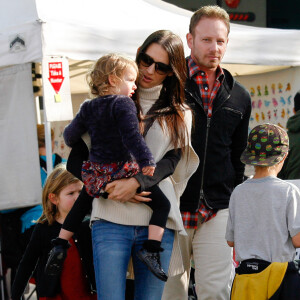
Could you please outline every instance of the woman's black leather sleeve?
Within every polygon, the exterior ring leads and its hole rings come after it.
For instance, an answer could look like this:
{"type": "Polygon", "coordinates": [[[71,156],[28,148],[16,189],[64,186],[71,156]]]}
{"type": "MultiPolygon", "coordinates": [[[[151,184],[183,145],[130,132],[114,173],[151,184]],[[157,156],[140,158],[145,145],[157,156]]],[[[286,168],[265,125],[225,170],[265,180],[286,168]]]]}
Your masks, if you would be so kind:
{"type": "Polygon", "coordinates": [[[140,183],[140,187],[137,191],[138,193],[141,192],[146,191],[151,187],[157,184],[164,179],[173,174],[178,163],[181,157],[181,149],[174,149],[167,152],[162,159],[158,162],[153,176],[146,176],[141,173],[141,172],[134,176],[138,181],[140,183]]]}

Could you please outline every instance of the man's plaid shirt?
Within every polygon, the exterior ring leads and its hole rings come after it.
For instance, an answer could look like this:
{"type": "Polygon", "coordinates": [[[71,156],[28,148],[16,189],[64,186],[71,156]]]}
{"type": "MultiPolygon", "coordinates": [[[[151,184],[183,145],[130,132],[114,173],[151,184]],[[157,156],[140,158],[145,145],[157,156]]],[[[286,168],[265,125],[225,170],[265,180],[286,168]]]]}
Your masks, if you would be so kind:
{"type": "MultiPolygon", "coordinates": [[[[223,71],[220,66],[217,67],[216,74],[216,79],[212,91],[209,90],[208,76],[194,61],[191,56],[188,59],[189,73],[189,77],[193,79],[197,84],[199,88],[201,97],[203,102],[203,106],[206,113],[209,118],[212,114],[213,105],[213,101],[224,79],[224,75],[223,71]]],[[[207,208],[204,203],[201,203],[197,212],[181,212],[184,226],[186,228],[197,228],[198,220],[200,224],[206,222],[216,216],[216,211],[212,209],[207,208]]]]}

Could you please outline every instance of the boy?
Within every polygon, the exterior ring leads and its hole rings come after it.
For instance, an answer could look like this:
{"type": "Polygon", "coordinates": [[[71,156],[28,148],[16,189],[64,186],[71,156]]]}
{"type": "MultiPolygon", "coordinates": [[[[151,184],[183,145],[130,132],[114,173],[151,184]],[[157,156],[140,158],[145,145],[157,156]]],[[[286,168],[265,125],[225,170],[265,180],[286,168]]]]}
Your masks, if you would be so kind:
{"type": "Polygon", "coordinates": [[[296,186],[276,177],[281,169],[288,152],[289,143],[287,133],[280,127],[270,124],[264,124],[255,127],[250,133],[247,146],[240,159],[245,164],[249,164],[255,166],[255,174],[253,178],[248,180],[236,187],[231,196],[229,207],[229,214],[226,232],[226,239],[229,247],[235,247],[236,259],[240,264],[236,271],[236,276],[231,290],[232,300],[237,299],[300,299],[300,276],[298,272],[297,264],[293,260],[296,253],[295,248],[300,246],[300,193],[296,186]]]}

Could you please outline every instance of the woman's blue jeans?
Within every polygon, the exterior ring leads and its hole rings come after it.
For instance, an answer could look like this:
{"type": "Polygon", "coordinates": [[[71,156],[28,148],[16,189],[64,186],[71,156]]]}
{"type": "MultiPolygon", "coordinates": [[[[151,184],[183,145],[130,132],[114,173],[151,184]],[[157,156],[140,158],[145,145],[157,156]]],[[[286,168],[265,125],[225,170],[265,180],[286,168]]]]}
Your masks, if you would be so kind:
{"type": "MultiPolygon", "coordinates": [[[[94,265],[96,280],[98,300],[125,300],[126,276],[129,259],[132,256],[135,280],[135,295],[134,300],[159,300],[161,299],[165,283],[154,276],[141,261],[137,258],[136,254],[142,247],[143,242],[148,239],[148,226],[130,226],[113,223],[103,220],[99,220],[92,223],[92,233],[94,265]]],[[[166,228],[161,245],[164,251],[160,253],[162,267],[167,273],[172,252],[174,237],[174,231],[166,228]]]]}

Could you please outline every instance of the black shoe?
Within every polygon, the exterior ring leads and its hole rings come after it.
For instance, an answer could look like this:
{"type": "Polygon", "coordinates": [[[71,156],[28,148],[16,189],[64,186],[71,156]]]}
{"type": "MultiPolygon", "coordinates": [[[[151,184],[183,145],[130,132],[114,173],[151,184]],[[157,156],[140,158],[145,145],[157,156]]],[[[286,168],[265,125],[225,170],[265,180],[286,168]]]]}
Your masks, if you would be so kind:
{"type": "Polygon", "coordinates": [[[49,254],[48,260],[45,267],[45,274],[50,275],[54,276],[59,275],[62,269],[63,265],[63,263],[67,255],[67,251],[70,246],[69,242],[58,238],[51,241],[54,246],[51,250],[49,254]]]}
{"type": "Polygon", "coordinates": [[[137,252],[137,256],[142,262],[146,264],[149,270],[158,278],[163,281],[167,281],[168,277],[164,271],[161,266],[160,257],[160,256],[159,252],[150,252],[143,248],[137,252]]]}

